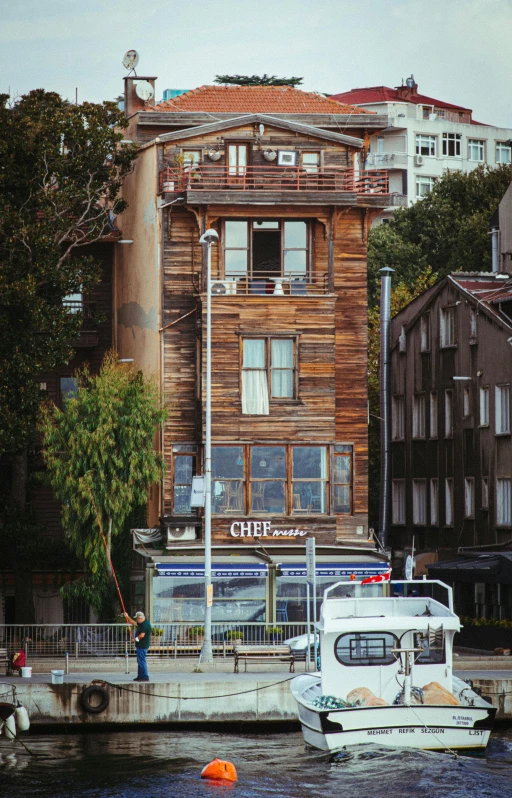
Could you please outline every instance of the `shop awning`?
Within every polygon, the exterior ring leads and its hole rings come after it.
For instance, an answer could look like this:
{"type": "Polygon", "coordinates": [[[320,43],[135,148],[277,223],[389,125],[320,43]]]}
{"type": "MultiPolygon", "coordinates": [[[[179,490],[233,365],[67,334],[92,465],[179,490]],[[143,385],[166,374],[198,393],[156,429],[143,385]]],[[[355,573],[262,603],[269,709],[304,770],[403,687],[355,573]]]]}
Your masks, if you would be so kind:
{"type": "Polygon", "coordinates": [[[481,582],[499,584],[512,584],[512,552],[488,552],[472,557],[462,558],[452,561],[440,562],[427,565],[430,578],[465,583],[481,582]]]}
{"type": "MultiPolygon", "coordinates": [[[[360,562],[356,563],[316,563],[316,577],[336,577],[349,579],[353,574],[356,579],[361,579],[379,574],[388,573],[390,569],[389,564],[385,562],[375,562],[367,563],[360,562]]],[[[281,563],[278,566],[283,577],[303,577],[307,576],[307,568],[305,563],[297,563],[293,564],[281,563]]]]}
{"type": "MultiPolygon", "coordinates": [[[[214,563],[212,566],[212,578],[264,578],[268,576],[268,566],[264,563],[214,563]]],[[[185,563],[181,564],[165,563],[156,563],[156,569],[159,577],[185,577],[189,578],[198,577],[204,578],[205,574],[205,569],[204,564],[195,564],[185,563]]]]}

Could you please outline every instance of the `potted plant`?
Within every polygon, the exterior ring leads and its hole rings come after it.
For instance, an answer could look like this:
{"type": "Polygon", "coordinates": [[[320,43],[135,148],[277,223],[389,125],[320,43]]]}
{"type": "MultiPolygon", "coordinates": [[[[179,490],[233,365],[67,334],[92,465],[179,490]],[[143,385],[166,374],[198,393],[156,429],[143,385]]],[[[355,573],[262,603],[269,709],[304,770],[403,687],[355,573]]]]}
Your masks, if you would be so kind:
{"type": "Polygon", "coordinates": [[[187,635],[190,641],[191,638],[193,642],[200,643],[204,642],[204,626],[198,626],[188,627],[187,631],[187,635]]]}
{"type": "Polygon", "coordinates": [[[267,627],[266,631],[266,635],[267,639],[273,642],[278,642],[281,638],[283,631],[281,627],[275,626],[270,626],[272,627],[267,627]]]}
{"type": "Polygon", "coordinates": [[[239,642],[243,640],[243,631],[239,630],[230,630],[225,633],[225,639],[230,641],[234,643],[239,642]]]}

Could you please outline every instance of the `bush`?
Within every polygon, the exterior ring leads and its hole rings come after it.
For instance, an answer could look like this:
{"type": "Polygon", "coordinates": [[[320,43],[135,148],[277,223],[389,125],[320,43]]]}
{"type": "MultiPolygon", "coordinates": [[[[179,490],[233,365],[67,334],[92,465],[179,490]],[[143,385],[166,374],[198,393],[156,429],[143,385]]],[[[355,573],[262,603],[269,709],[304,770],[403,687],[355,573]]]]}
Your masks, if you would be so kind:
{"type": "Polygon", "coordinates": [[[512,629],[512,621],[503,619],[503,620],[494,619],[461,617],[461,623],[463,626],[484,627],[496,627],[504,629],[512,629]]]}
{"type": "Polygon", "coordinates": [[[187,631],[188,636],[199,636],[204,635],[204,626],[198,626],[189,627],[187,631]]]}
{"type": "Polygon", "coordinates": [[[225,639],[232,640],[239,640],[243,639],[243,632],[239,630],[230,630],[225,633],[225,639]]]}

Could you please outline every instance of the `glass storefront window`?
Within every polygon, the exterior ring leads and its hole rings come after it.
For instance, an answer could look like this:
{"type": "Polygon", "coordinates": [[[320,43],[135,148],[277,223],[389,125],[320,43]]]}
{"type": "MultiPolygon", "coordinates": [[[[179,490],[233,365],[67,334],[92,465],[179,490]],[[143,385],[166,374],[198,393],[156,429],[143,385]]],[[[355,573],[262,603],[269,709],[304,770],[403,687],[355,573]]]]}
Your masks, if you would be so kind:
{"type": "Polygon", "coordinates": [[[272,447],[254,446],[251,450],[251,477],[252,511],[262,513],[285,513],[286,462],[285,447],[276,446],[272,447]]]}
{"type": "MultiPolygon", "coordinates": [[[[262,622],[266,621],[266,578],[227,578],[214,576],[212,580],[214,592],[214,600],[212,608],[212,619],[214,623],[262,622]]],[[[204,621],[204,577],[154,577],[153,582],[153,623],[185,623],[196,624],[204,621]]]]}
{"type": "Polygon", "coordinates": [[[219,514],[244,513],[244,448],[240,446],[213,446],[212,451],[212,512],[219,514]]]}
{"type": "MultiPolygon", "coordinates": [[[[307,577],[297,576],[293,577],[276,577],[276,603],[279,609],[280,617],[291,622],[307,622],[307,577]]],[[[328,587],[341,581],[339,577],[316,577],[316,617],[318,620],[324,592],[328,587]]],[[[347,582],[343,592],[353,594],[354,588],[353,583],[347,582]]],[[[313,603],[311,599],[311,614],[313,614],[313,603]]]]}

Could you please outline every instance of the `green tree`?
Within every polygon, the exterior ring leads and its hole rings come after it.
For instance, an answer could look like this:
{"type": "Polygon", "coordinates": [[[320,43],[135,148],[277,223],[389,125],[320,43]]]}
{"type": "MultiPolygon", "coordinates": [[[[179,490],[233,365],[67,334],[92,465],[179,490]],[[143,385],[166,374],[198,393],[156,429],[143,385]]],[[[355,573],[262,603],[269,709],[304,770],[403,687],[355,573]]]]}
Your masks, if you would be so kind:
{"type": "Polygon", "coordinates": [[[37,414],[41,396],[39,380],[41,372],[68,363],[73,353],[70,341],[76,336],[82,321],[82,313],[71,313],[62,300],[69,294],[88,291],[100,278],[100,266],[87,253],[87,246],[101,239],[112,226],[114,217],[125,208],[119,192],[123,178],[130,170],[136,154],[136,146],[121,144],[126,120],[115,103],[73,105],[54,93],[37,89],[10,104],[7,95],[0,95],[0,302],[0,545],[9,551],[15,575],[16,621],[28,622],[34,620],[29,552],[36,539],[34,521],[27,512],[28,450],[34,440],[37,414]],[[13,524],[17,530],[14,548],[11,544],[13,524]]]}
{"type": "Polygon", "coordinates": [[[300,85],[303,81],[303,77],[279,78],[274,75],[270,76],[265,73],[261,76],[255,75],[251,76],[241,75],[216,75],[214,82],[218,84],[231,85],[258,86],[290,86],[295,87],[300,85]]]}
{"type": "Polygon", "coordinates": [[[429,195],[409,208],[396,211],[390,224],[377,226],[370,233],[368,245],[368,279],[370,304],[374,304],[377,298],[379,277],[379,269],[388,266],[396,270],[395,279],[412,286],[428,265],[441,278],[453,271],[488,271],[491,267],[491,248],[488,234],[490,217],[494,213],[512,178],[512,165],[501,165],[494,169],[482,165],[469,173],[457,172],[449,173],[440,178],[429,195]]]}
{"type": "Polygon", "coordinates": [[[160,406],[157,387],[132,368],[118,362],[114,353],[108,353],[98,375],[93,375],[86,369],[78,373],[78,389],[76,397],[67,399],[64,411],[49,403],[43,405],[39,427],[43,437],[43,455],[54,494],[62,503],[62,523],[71,548],[84,568],[86,577],[74,588],[74,595],[81,595],[95,608],[102,620],[113,614],[111,573],[104,543],[115,552],[115,546],[131,548],[129,537],[117,541],[125,527],[129,514],[146,503],[150,486],[161,478],[163,471],[163,460],[153,447],[155,433],[166,414],[160,406]]]}
{"type": "MultiPolygon", "coordinates": [[[[370,308],[368,316],[369,333],[368,338],[368,388],[370,417],[369,424],[369,525],[377,529],[378,525],[380,482],[380,309],[378,304],[370,308]]],[[[419,274],[411,285],[407,285],[404,281],[397,283],[391,291],[391,318],[437,281],[437,276],[428,266],[424,272],[419,274]]],[[[376,298],[380,299],[380,291],[376,298]]]]}

